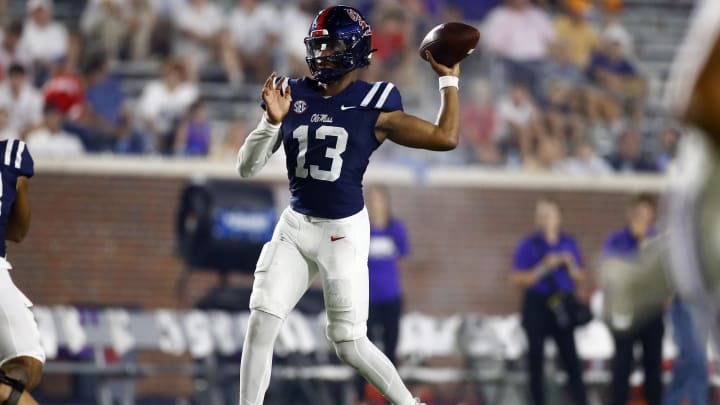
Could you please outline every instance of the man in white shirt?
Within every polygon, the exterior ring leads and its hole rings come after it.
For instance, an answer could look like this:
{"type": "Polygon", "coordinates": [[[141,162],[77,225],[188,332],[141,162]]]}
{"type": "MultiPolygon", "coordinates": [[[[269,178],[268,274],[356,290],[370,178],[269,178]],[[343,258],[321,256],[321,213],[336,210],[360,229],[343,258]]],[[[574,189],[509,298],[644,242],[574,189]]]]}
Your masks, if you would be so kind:
{"type": "Polygon", "coordinates": [[[43,100],[42,95],[30,84],[26,70],[22,65],[14,64],[8,70],[8,79],[0,87],[0,107],[4,109],[8,115],[8,130],[22,137],[33,127],[41,122],[42,116],[43,100]]]}
{"type": "Polygon", "coordinates": [[[280,10],[280,18],[283,29],[283,35],[279,35],[278,39],[281,43],[281,49],[283,50],[284,66],[277,66],[278,71],[288,72],[289,76],[303,76],[307,74],[306,53],[306,49],[302,42],[296,39],[305,37],[307,33],[307,28],[311,23],[317,10],[321,9],[323,3],[317,0],[300,0],[291,4],[283,5],[280,10]]]}
{"type": "Polygon", "coordinates": [[[271,70],[273,51],[278,40],[278,29],[285,28],[279,19],[278,12],[273,5],[253,0],[237,0],[237,5],[233,8],[228,21],[228,27],[232,37],[232,41],[239,57],[240,65],[256,79],[262,78],[267,71],[271,70]]]}
{"type": "Polygon", "coordinates": [[[174,23],[180,33],[176,37],[174,46],[177,55],[187,58],[193,63],[192,70],[194,71],[207,63],[219,45],[218,35],[223,27],[224,16],[219,7],[213,2],[209,0],[187,0],[177,8],[173,16],[174,23]]]}
{"type": "Polygon", "coordinates": [[[525,159],[532,155],[532,148],[534,141],[540,138],[542,132],[538,124],[539,116],[534,101],[528,92],[528,88],[520,84],[515,84],[511,89],[510,93],[501,98],[498,104],[498,111],[499,125],[495,137],[495,142],[501,145],[501,148],[505,149],[518,150],[522,158],[525,159]]]}
{"type": "Polygon", "coordinates": [[[142,121],[145,131],[152,135],[157,150],[161,152],[169,152],[173,134],[179,119],[187,110],[190,105],[199,97],[198,87],[194,83],[187,80],[186,68],[179,60],[170,60],[165,62],[160,80],[155,80],[148,83],[143,90],[137,104],[137,112],[142,121]]]}
{"type": "Polygon", "coordinates": [[[573,156],[567,159],[561,166],[559,171],[575,175],[607,175],[612,173],[612,169],[608,163],[601,157],[596,152],[592,142],[588,139],[584,139],[575,146],[573,156]]]}
{"type": "Polygon", "coordinates": [[[68,35],[66,27],[60,23],[53,21],[52,9],[53,5],[51,0],[29,0],[27,4],[27,11],[29,17],[25,23],[21,40],[21,45],[35,63],[46,66],[51,62],[66,55],[68,48],[68,35]]]}
{"type": "Polygon", "coordinates": [[[3,27],[2,38],[0,42],[0,66],[5,74],[12,64],[20,64],[26,67],[30,67],[32,63],[30,56],[27,51],[19,46],[23,30],[23,25],[21,21],[15,21],[3,27]]]}
{"type": "Polygon", "coordinates": [[[28,135],[26,139],[27,147],[32,150],[33,156],[37,157],[41,156],[55,158],[73,157],[83,155],[85,151],[82,143],[78,137],[62,130],[62,114],[56,107],[51,104],[45,107],[44,112],[43,125],[32,131],[28,135]]]}
{"type": "Polygon", "coordinates": [[[501,93],[506,82],[522,82],[530,88],[536,97],[540,92],[539,86],[542,64],[548,55],[549,48],[555,39],[555,29],[548,15],[542,10],[531,4],[529,0],[506,0],[504,5],[497,8],[489,14],[483,28],[483,38],[489,53],[497,58],[499,63],[493,73],[493,82],[501,87],[495,90],[501,93]]]}

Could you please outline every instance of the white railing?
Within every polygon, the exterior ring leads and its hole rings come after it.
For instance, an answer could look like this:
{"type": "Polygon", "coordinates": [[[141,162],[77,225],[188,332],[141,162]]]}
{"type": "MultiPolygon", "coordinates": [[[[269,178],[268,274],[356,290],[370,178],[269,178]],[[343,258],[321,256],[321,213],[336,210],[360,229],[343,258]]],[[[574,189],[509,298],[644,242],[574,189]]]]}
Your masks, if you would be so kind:
{"type": "MultiPolygon", "coordinates": [[[[488,168],[478,166],[458,167],[434,167],[420,172],[406,166],[385,164],[375,161],[369,167],[365,178],[368,183],[383,183],[404,185],[423,184],[431,186],[458,187],[481,187],[507,189],[534,189],[580,191],[661,191],[665,184],[665,178],[659,175],[623,174],[604,176],[582,176],[552,173],[531,173],[488,168]]],[[[233,161],[217,161],[193,158],[170,158],[151,156],[139,156],[91,155],[86,157],[69,159],[36,159],[35,165],[38,173],[97,175],[112,175],[150,177],[212,178],[236,179],[243,182],[236,172],[233,161]]],[[[263,169],[253,180],[258,181],[283,182],[288,178],[282,162],[275,161],[263,169]]]]}

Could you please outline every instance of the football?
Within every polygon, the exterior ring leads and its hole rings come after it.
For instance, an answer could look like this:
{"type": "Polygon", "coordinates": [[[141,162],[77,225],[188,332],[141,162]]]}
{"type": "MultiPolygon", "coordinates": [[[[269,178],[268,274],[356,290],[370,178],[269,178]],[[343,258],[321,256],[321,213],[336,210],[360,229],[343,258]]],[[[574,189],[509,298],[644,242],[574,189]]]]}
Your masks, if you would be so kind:
{"type": "Polygon", "coordinates": [[[420,45],[419,50],[420,55],[423,59],[427,59],[424,51],[429,50],[435,60],[444,65],[450,67],[457,63],[473,52],[478,43],[480,36],[479,30],[469,25],[458,22],[448,22],[434,27],[424,38],[420,45]]]}

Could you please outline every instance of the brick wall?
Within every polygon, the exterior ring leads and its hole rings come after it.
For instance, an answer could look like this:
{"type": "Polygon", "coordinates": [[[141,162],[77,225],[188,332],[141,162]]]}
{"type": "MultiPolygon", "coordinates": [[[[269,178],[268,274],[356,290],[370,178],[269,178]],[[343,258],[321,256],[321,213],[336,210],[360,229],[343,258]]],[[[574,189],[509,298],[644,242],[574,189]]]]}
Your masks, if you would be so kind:
{"type": "MultiPolygon", "coordinates": [[[[175,254],[174,224],[179,194],[185,183],[184,179],[111,176],[45,174],[32,180],[33,225],[26,241],[20,245],[11,244],[8,257],[17,269],[12,273],[16,283],[36,302],[43,305],[89,303],[149,307],[185,307],[218,280],[213,274],[195,274],[189,279],[189,294],[180,298],[175,289],[184,265],[175,254]]],[[[410,233],[412,254],[403,266],[408,310],[417,310],[440,315],[466,311],[505,313],[514,311],[517,295],[505,284],[512,250],[517,239],[532,228],[533,201],[541,195],[550,195],[559,201],[563,210],[566,229],[578,237],[588,265],[592,264],[607,232],[622,224],[625,194],[616,192],[560,192],[546,193],[509,189],[407,186],[395,186],[390,189],[395,215],[405,221],[410,233]]],[[[250,283],[251,277],[239,277],[240,283],[250,283]]]]}
{"type": "MultiPolygon", "coordinates": [[[[192,273],[185,294],[177,294],[177,282],[183,271],[183,263],[175,254],[175,221],[179,195],[187,180],[177,178],[57,174],[43,173],[31,181],[33,224],[28,238],[20,245],[10,244],[8,257],[15,267],[13,278],[20,288],[38,304],[94,304],[184,308],[201,296],[219,279],[211,273],[192,273]]],[[[403,277],[406,290],[406,309],[441,315],[463,312],[503,313],[514,312],[519,295],[506,284],[512,250],[517,239],[531,229],[534,201],[543,194],[556,198],[562,206],[566,229],[577,236],[588,264],[592,264],[606,233],[622,224],[625,194],[617,192],[542,192],[495,188],[429,187],[404,185],[390,188],[394,214],[406,222],[410,234],[412,254],[403,264],[403,277]]],[[[139,381],[138,391],[144,395],[190,395],[193,386],[190,379],[169,376],[148,378],[139,381]]],[[[42,388],[45,393],[65,384],[62,376],[47,376],[42,388]]],[[[250,285],[251,275],[239,275],[233,281],[250,285]]],[[[152,358],[173,362],[187,360],[154,354],[152,358]]],[[[279,201],[286,201],[285,185],[278,183],[279,201]]]]}

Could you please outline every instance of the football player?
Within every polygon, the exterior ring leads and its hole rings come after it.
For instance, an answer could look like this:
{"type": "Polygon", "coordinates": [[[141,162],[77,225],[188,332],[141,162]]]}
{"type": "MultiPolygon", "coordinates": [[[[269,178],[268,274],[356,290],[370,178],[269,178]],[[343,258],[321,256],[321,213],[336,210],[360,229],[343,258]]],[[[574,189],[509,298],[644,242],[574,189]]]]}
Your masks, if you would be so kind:
{"type": "Polygon", "coordinates": [[[34,171],[32,158],[24,142],[17,140],[2,140],[0,144],[0,232],[3,236],[0,240],[0,403],[7,405],[31,405],[37,403],[27,391],[35,387],[40,381],[45,355],[41,345],[38,328],[30,308],[32,304],[14,284],[9,273],[11,266],[6,259],[6,239],[20,243],[25,237],[29,229],[31,213],[28,196],[28,179],[33,176],[34,171]]]}
{"type": "Polygon", "coordinates": [[[436,125],[404,113],[400,94],[395,86],[388,82],[367,83],[358,79],[361,69],[370,64],[372,31],[367,21],[356,9],[344,5],[323,9],[313,21],[306,38],[307,62],[313,77],[289,80],[272,74],[266,81],[262,94],[265,113],[257,127],[250,133],[238,154],[237,168],[242,177],[249,177],[258,172],[281,143],[284,147],[291,194],[290,206],[283,212],[270,242],[265,245],[258,260],[250,303],[251,313],[242,356],[240,376],[240,404],[245,405],[261,405],[269,382],[274,341],[286,317],[318,274],[322,280],[328,322],[326,333],[340,359],[356,369],[392,403],[398,405],[415,405],[419,403],[404,385],[392,363],[367,339],[369,222],[362,195],[362,179],[372,152],[386,140],[411,147],[442,151],[457,147],[459,125],[458,64],[448,67],[438,64],[428,52],[429,63],[438,75],[442,102],[436,125]]]}
{"type": "Polygon", "coordinates": [[[671,294],[677,292],[687,302],[696,304],[704,313],[702,318],[711,328],[716,348],[720,349],[720,236],[720,91],[720,3],[715,0],[705,0],[697,4],[689,30],[677,54],[672,67],[666,95],[666,103],[673,114],[699,130],[685,136],[681,143],[677,161],[670,177],[670,187],[665,197],[667,233],[648,245],[636,262],[611,261],[603,264],[601,284],[607,297],[607,314],[613,326],[620,329],[630,328],[651,313],[661,310],[663,304],[671,294]],[[670,277],[664,277],[663,270],[667,270],[670,277]]]}

